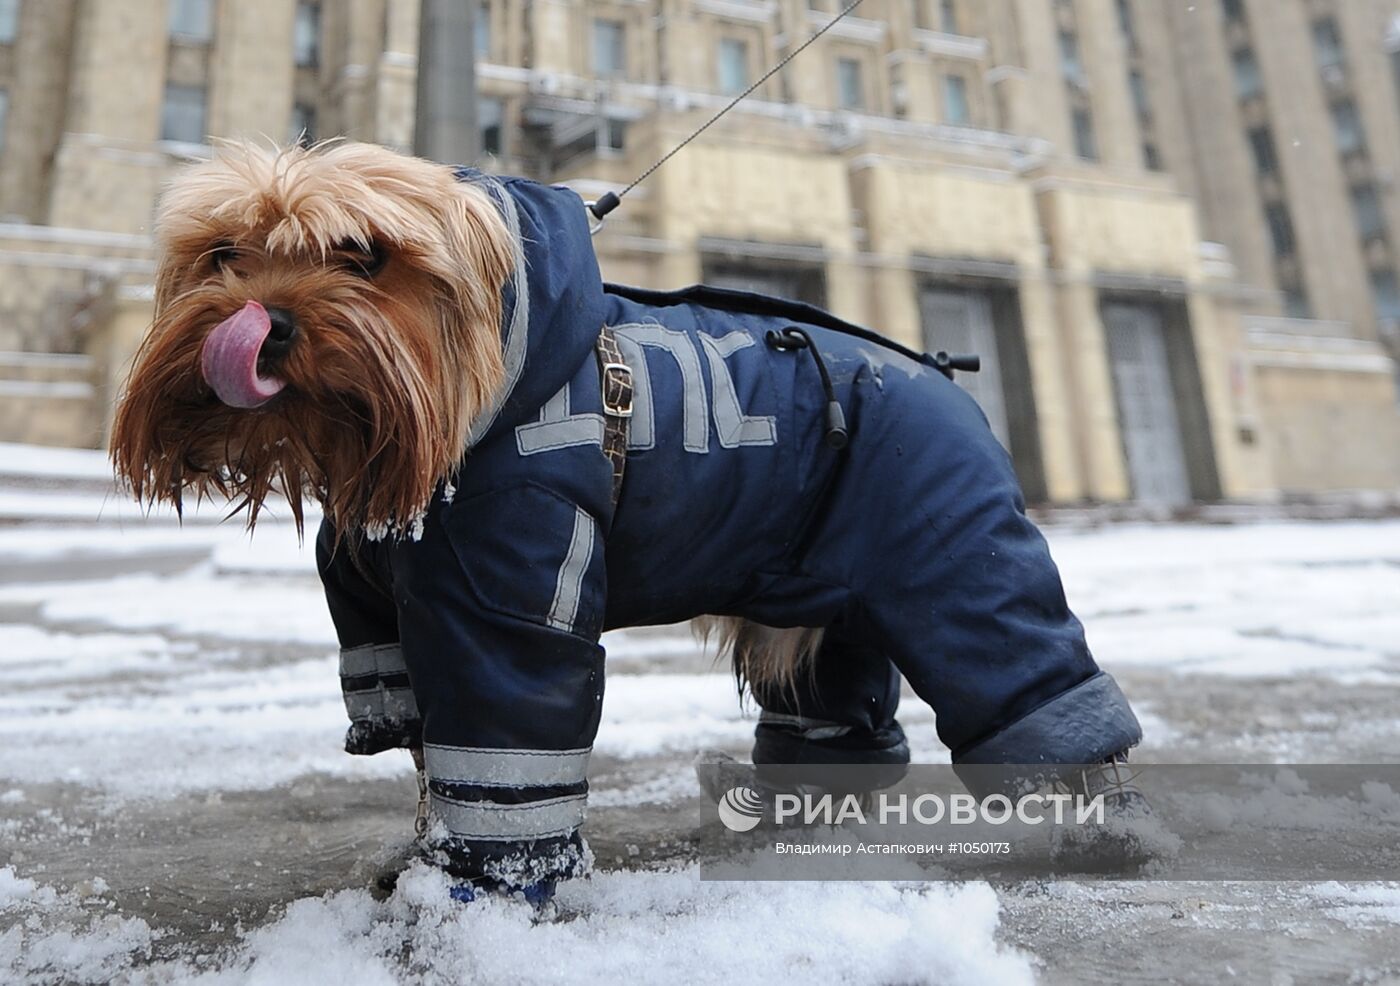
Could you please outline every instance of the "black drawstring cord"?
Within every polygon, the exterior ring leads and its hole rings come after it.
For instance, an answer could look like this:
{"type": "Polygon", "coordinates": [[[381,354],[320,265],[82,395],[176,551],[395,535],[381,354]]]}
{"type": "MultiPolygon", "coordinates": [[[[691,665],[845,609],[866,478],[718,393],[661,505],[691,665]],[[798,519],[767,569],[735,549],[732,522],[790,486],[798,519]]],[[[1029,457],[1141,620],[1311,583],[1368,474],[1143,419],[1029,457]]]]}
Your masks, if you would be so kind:
{"type": "Polygon", "coordinates": [[[826,400],[826,427],[824,439],[828,446],[838,450],[847,446],[849,437],[843,410],[836,397],[827,368],[818,349],[807,332],[795,326],[788,326],[780,330],[770,329],[765,336],[767,343],[780,351],[808,350],[818,370],[826,400]]]}

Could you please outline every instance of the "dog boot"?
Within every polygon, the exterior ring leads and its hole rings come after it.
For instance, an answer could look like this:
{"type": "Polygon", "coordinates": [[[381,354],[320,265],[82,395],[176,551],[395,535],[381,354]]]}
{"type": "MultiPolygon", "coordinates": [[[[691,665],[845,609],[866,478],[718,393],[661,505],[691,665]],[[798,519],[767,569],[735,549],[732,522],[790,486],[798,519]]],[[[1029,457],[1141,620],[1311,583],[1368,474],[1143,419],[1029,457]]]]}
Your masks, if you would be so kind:
{"type": "Polygon", "coordinates": [[[549,878],[521,887],[509,887],[493,881],[469,881],[454,885],[449,891],[452,899],[462,903],[470,903],[490,894],[509,898],[518,896],[531,906],[540,917],[551,913],[554,897],[557,890],[557,881],[549,878]]]}
{"type": "Polygon", "coordinates": [[[1083,872],[1110,873],[1132,872],[1147,864],[1173,857],[1181,846],[1180,839],[1163,827],[1155,815],[1148,800],[1136,783],[1137,775],[1128,768],[1126,754],[1087,768],[1067,781],[1056,785],[1058,792],[1089,798],[1103,796],[1103,821],[1056,828],[1051,847],[1051,857],[1056,866],[1083,872]]]}

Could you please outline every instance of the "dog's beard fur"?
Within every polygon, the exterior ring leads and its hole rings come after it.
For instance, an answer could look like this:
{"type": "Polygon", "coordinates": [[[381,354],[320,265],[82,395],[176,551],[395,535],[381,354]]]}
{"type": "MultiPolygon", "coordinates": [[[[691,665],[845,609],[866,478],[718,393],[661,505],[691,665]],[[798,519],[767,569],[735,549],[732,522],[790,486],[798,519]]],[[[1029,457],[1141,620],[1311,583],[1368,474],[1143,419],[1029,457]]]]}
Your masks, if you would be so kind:
{"type": "Polygon", "coordinates": [[[112,451],[115,466],[140,500],[181,505],[186,491],[232,499],[252,527],[271,493],[284,495],[300,528],[303,494],[314,495],[337,531],[405,529],[422,513],[436,488],[459,464],[472,422],[498,395],[504,377],[499,332],[502,289],[510,270],[513,245],[500,213],[482,188],[457,180],[450,169],[370,145],[343,143],[279,151],[241,144],[223,146],[214,160],[185,172],[168,189],[157,220],[158,261],[153,327],[138,352],[113,424],[112,451]],[[220,402],[200,373],[202,344],[216,325],[251,301],[293,312],[300,338],[272,370],[287,386],[266,404],[250,411],[220,402]],[[386,251],[384,267],[370,279],[343,261],[346,244],[386,251]]]}

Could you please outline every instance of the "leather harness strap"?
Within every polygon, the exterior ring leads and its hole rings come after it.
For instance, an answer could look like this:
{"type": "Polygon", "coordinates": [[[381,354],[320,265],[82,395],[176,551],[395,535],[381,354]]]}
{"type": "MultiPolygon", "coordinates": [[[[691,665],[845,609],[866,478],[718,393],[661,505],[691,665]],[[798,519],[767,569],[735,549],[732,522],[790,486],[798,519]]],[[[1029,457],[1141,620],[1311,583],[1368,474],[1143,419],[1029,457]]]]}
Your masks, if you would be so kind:
{"type": "Polygon", "coordinates": [[[633,381],[631,368],[627,364],[611,328],[604,325],[598,337],[596,348],[600,371],[604,428],[602,451],[612,465],[613,476],[612,501],[615,507],[620,497],[626,462],[629,424],[633,411],[633,381]]]}

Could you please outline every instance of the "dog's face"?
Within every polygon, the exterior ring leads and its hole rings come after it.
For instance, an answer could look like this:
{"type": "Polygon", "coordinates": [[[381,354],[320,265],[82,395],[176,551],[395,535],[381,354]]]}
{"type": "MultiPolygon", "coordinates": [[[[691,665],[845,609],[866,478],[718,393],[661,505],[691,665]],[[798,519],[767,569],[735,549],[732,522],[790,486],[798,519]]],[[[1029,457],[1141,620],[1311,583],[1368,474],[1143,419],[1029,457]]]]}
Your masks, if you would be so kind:
{"type": "Polygon", "coordinates": [[[137,355],[113,425],[112,454],[118,472],[141,500],[180,504],[185,490],[235,498],[253,525],[265,498],[275,489],[286,496],[300,525],[304,490],[317,497],[337,529],[409,524],[461,457],[471,423],[501,387],[500,300],[513,252],[508,231],[488,195],[475,184],[457,181],[450,169],[369,145],[339,143],[312,149],[269,150],[247,145],[229,146],[172,182],[157,218],[158,259],[154,324],[137,355]]]}

